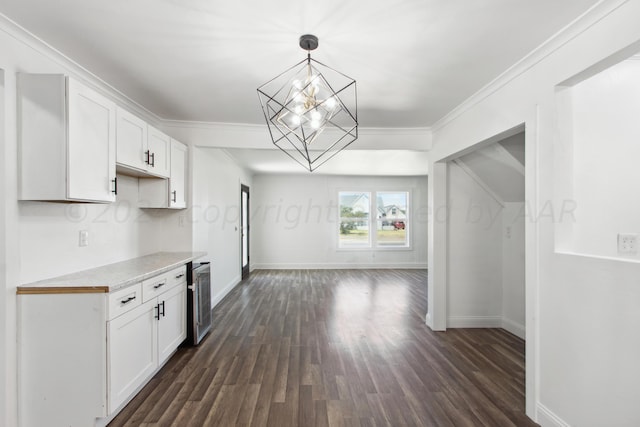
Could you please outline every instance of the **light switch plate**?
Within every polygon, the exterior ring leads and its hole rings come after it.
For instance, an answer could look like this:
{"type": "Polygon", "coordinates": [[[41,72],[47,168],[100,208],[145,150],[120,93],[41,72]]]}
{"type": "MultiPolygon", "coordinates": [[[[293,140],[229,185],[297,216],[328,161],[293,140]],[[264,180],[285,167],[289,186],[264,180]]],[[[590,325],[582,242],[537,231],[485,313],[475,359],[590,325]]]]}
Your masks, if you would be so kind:
{"type": "Polygon", "coordinates": [[[89,242],[88,243],[89,234],[88,230],[81,230],[79,233],[79,246],[82,247],[88,246],[89,242]]]}

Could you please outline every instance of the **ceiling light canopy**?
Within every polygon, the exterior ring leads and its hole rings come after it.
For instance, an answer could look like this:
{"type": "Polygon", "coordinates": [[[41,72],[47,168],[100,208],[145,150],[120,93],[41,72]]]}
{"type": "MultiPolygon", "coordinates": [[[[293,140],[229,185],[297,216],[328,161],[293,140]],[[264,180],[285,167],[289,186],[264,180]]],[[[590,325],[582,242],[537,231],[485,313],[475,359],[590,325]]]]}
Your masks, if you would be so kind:
{"type": "Polygon", "coordinates": [[[300,39],[299,46],[307,51],[307,58],[301,61],[258,88],[258,93],[271,138],[275,145],[308,170],[313,171],[356,140],[358,136],[356,84],[355,80],[311,58],[311,50],[318,48],[318,38],[313,35],[302,35],[300,39]]]}

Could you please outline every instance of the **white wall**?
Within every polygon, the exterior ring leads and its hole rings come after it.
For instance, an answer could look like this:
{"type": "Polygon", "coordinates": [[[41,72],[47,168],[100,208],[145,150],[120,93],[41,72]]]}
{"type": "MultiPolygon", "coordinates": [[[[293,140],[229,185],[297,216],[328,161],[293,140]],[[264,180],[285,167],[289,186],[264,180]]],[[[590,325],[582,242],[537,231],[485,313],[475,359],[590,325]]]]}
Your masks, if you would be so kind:
{"type": "MultiPolygon", "coordinates": [[[[193,160],[194,168],[193,205],[190,218],[193,224],[193,250],[207,252],[207,256],[198,261],[211,261],[212,304],[216,305],[241,280],[240,237],[240,184],[249,185],[252,204],[256,192],[252,186],[251,176],[234,162],[223,150],[217,149],[195,147],[193,160]]],[[[253,242],[257,239],[251,232],[251,252],[253,252],[253,242]]]]}
{"type": "Polygon", "coordinates": [[[525,248],[524,229],[525,219],[524,202],[498,202],[493,193],[488,193],[486,183],[480,184],[455,162],[448,163],[448,200],[449,212],[447,249],[448,253],[447,327],[458,328],[488,327],[505,329],[519,337],[525,339],[525,248]]]}
{"type": "Polygon", "coordinates": [[[117,202],[108,204],[74,204],[35,202],[22,202],[18,203],[20,236],[21,283],[26,283],[115,262],[154,252],[160,249],[163,235],[166,231],[160,232],[159,221],[153,216],[153,212],[137,208],[138,192],[138,179],[118,174],[118,191],[117,202]],[[79,230],[87,230],[89,234],[89,246],[79,247],[79,230]]]}
{"type": "MultiPolygon", "coordinates": [[[[6,255],[7,247],[6,228],[7,228],[5,207],[6,201],[6,179],[5,164],[7,157],[5,151],[5,117],[4,74],[4,70],[0,69],[0,243],[0,312],[6,313],[7,309],[7,274],[6,255]]],[[[7,357],[5,349],[7,348],[7,317],[0,315],[0,422],[8,419],[7,414],[7,394],[10,390],[7,389],[7,357]]]]}
{"type": "MultiPolygon", "coordinates": [[[[614,425],[619,427],[640,425],[640,412],[637,407],[640,379],[640,365],[636,360],[640,350],[640,340],[635,339],[640,328],[639,289],[640,266],[636,263],[559,253],[555,249],[555,222],[572,219],[560,216],[563,202],[562,177],[569,172],[557,158],[566,154],[566,149],[558,141],[556,86],[615,55],[618,60],[640,50],[640,27],[636,24],[640,11],[640,1],[601,1],[592,11],[547,45],[454,111],[434,127],[434,146],[431,152],[430,169],[438,172],[430,181],[431,210],[440,208],[432,202],[442,200],[442,192],[446,192],[446,176],[442,177],[440,163],[459,152],[523,124],[526,128],[526,201],[528,216],[525,225],[527,253],[526,289],[527,309],[526,325],[527,413],[545,426],[593,426],[614,425]]],[[[441,303],[446,292],[447,275],[442,273],[442,253],[435,251],[430,259],[429,309],[431,326],[442,330],[442,314],[447,309],[441,303]]],[[[439,223],[433,220],[429,234],[437,239],[429,244],[434,248],[447,244],[439,223]]],[[[617,197],[605,209],[621,209],[625,202],[617,197]]],[[[612,150],[614,155],[625,156],[623,152],[602,142],[602,151],[612,150]]]]}
{"type": "Polygon", "coordinates": [[[559,126],[572,126],[573,141],[566,141],[573,146],[573,198],[576,204],[572,251],[579,253],[640,260],[640,254],[619,254],[617,250],[617,233],[640,233],[640,198],[637,193],[640,171],[639,163],[640,155],[640,128],[637,123],[640,116],[640,57],[622,62],[570,88],[572,121],[561,122],[559,126]]]}
{"type": "Polygon", "coordinates": [[[447,321],[447,327],[501,327],[502,314],[502,206],[459,166],[451,162],[448,167],[449,197],[449,212],[448,271],[449,275],[447,321]]]}
{"type": "Polygon", "coordinates": [[[525,220],[526,214],[524,202],[506,202],[502,211],[502,315],[502,327],[520,338],[525,338],[525,327],[526,323],[525,314],[525,220]]]}
{"type": "Polygon", "coordinates": [[[252,264],[254,268],[335,268],[390,267],[425,268],[427,259],[427,177],[371,177],[307,175],[255,175],[252,193],[251,218],[252,230],[252,264]],[[414,219],[411,237],[412,250],[348,250],[338,249],[338,192],[342,190],[380,191],[385,190],[408,190],[412,193],[410,204],[414,219]]]}

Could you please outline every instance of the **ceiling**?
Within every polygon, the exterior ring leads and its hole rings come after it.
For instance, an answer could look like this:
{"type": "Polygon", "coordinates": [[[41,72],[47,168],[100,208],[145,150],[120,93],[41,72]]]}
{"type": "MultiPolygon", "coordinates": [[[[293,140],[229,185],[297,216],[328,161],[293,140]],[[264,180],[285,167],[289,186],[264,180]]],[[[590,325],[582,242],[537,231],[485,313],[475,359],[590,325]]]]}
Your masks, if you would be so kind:
{"type": "Polygon", "coordinates": [[[267,1],[166,0],[1,0],[1,12],[163,119],[223,123],[262,124],[263,120],[255,88],[305,57],[305,52],[298,47],[300,34],[311,33],[319,37],[320,45],[312,57],[358,80],[359,126],[379,128],[428,127],[593,5],[596,0],[370,0],[366,2],[350,0],[273,0],[267,1]]]}
{"type": "MultiPolygon", "coordinates": [[[[307,55],[298,45],[299,36],[308,33],[318,35],[320,44],[311,56],[357,80],[359,127],[379,130],[426,129],[595,4],[597,0],[373,0],[365,1],[345,0],[253,0],[235,1],[205,0],[1,0],[0,12],[72,59],[158,117],[165,120],[222,124],[265,125],[256,89],[307,55]]],[[[358,141],[313,173],[363,175],[427,175],[426,152],[399,150],[397,137],[383,137],[373,150],[364,131],[358,141]]],[[[272,150],[228,148],[227,153],[241,166],[256,173],[305,173],[299,165],[267,143],[268,133],[265,126],[265,144],[272,150]]]]}

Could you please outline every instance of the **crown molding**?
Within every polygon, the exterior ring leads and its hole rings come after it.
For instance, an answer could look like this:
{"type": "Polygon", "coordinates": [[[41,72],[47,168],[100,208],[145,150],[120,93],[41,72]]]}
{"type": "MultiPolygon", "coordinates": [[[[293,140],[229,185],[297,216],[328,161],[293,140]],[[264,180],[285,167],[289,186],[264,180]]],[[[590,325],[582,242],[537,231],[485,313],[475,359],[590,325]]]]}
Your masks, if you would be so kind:
{"type": "MultiPolygon", "coordinates": [[[[228,123],[197,121],[162,120],[161,129],[176,138],[192,145],[198,141],[209,141],[204,145],[218,148],[227,147],[230,140],[229,138],[233,138],[234,148],[274,148],[268,136],[269,132],[266,124],[228,123]]],[[[401,149],[421,151],[429,151],[432,146],[432,136],[431,129],[426,127],[414,128],[368,128],[358,127],[360,149],[401,149]]],[[[329,133],[338,131],[326,128],[325,132],[329,133]]]]}
{"type": "MultiPolygon", "coordinates": [[[[89,70],[25,28],[5,15],[0,13],[0,30],[9,36],[45,57],[58,65],[65,70],[67,74],[79,80],[84,84],[93,89],[99,92],[138,116],[155,125],[161,124],[163,120],[157,115],[136,102],[89,70]]],[[[43,70],[41,72],[47,72],[43,70]]]]}
{"type": "MultiPolygon", "coordinates": [[[[259,132],[263,133],[268,130],[266,124],[232,123],[178,120],[163,119],[162,124],[167,127],[172,128],[199,129],[220,131],[253,132],[259,132]]],[[[428,127],[387,128],[365,127],[358,126],[358,132],[363,135],[372,135],[391,136],[395,135],[410,136],[421,136],[430,137],[432,128],[428,127]]]]}
{"type": "Polygon", "coordinates": [[[165,127],[172,128],[197,129],[205,130],[247,132],[263,132],[267,129],[266,125],[259,124],[239,123],[210,122],[204,121],[195,121],[181,120],[163,119],[162,123],[165,127]]]}
{"type": "Polygon", "coordinates": [[[552,36],[538,47],[468,98],[431,126],[432,131],[436,132],[497,91],[532,68],[553,53],[631,0],[601,0],[552,36]]]}

